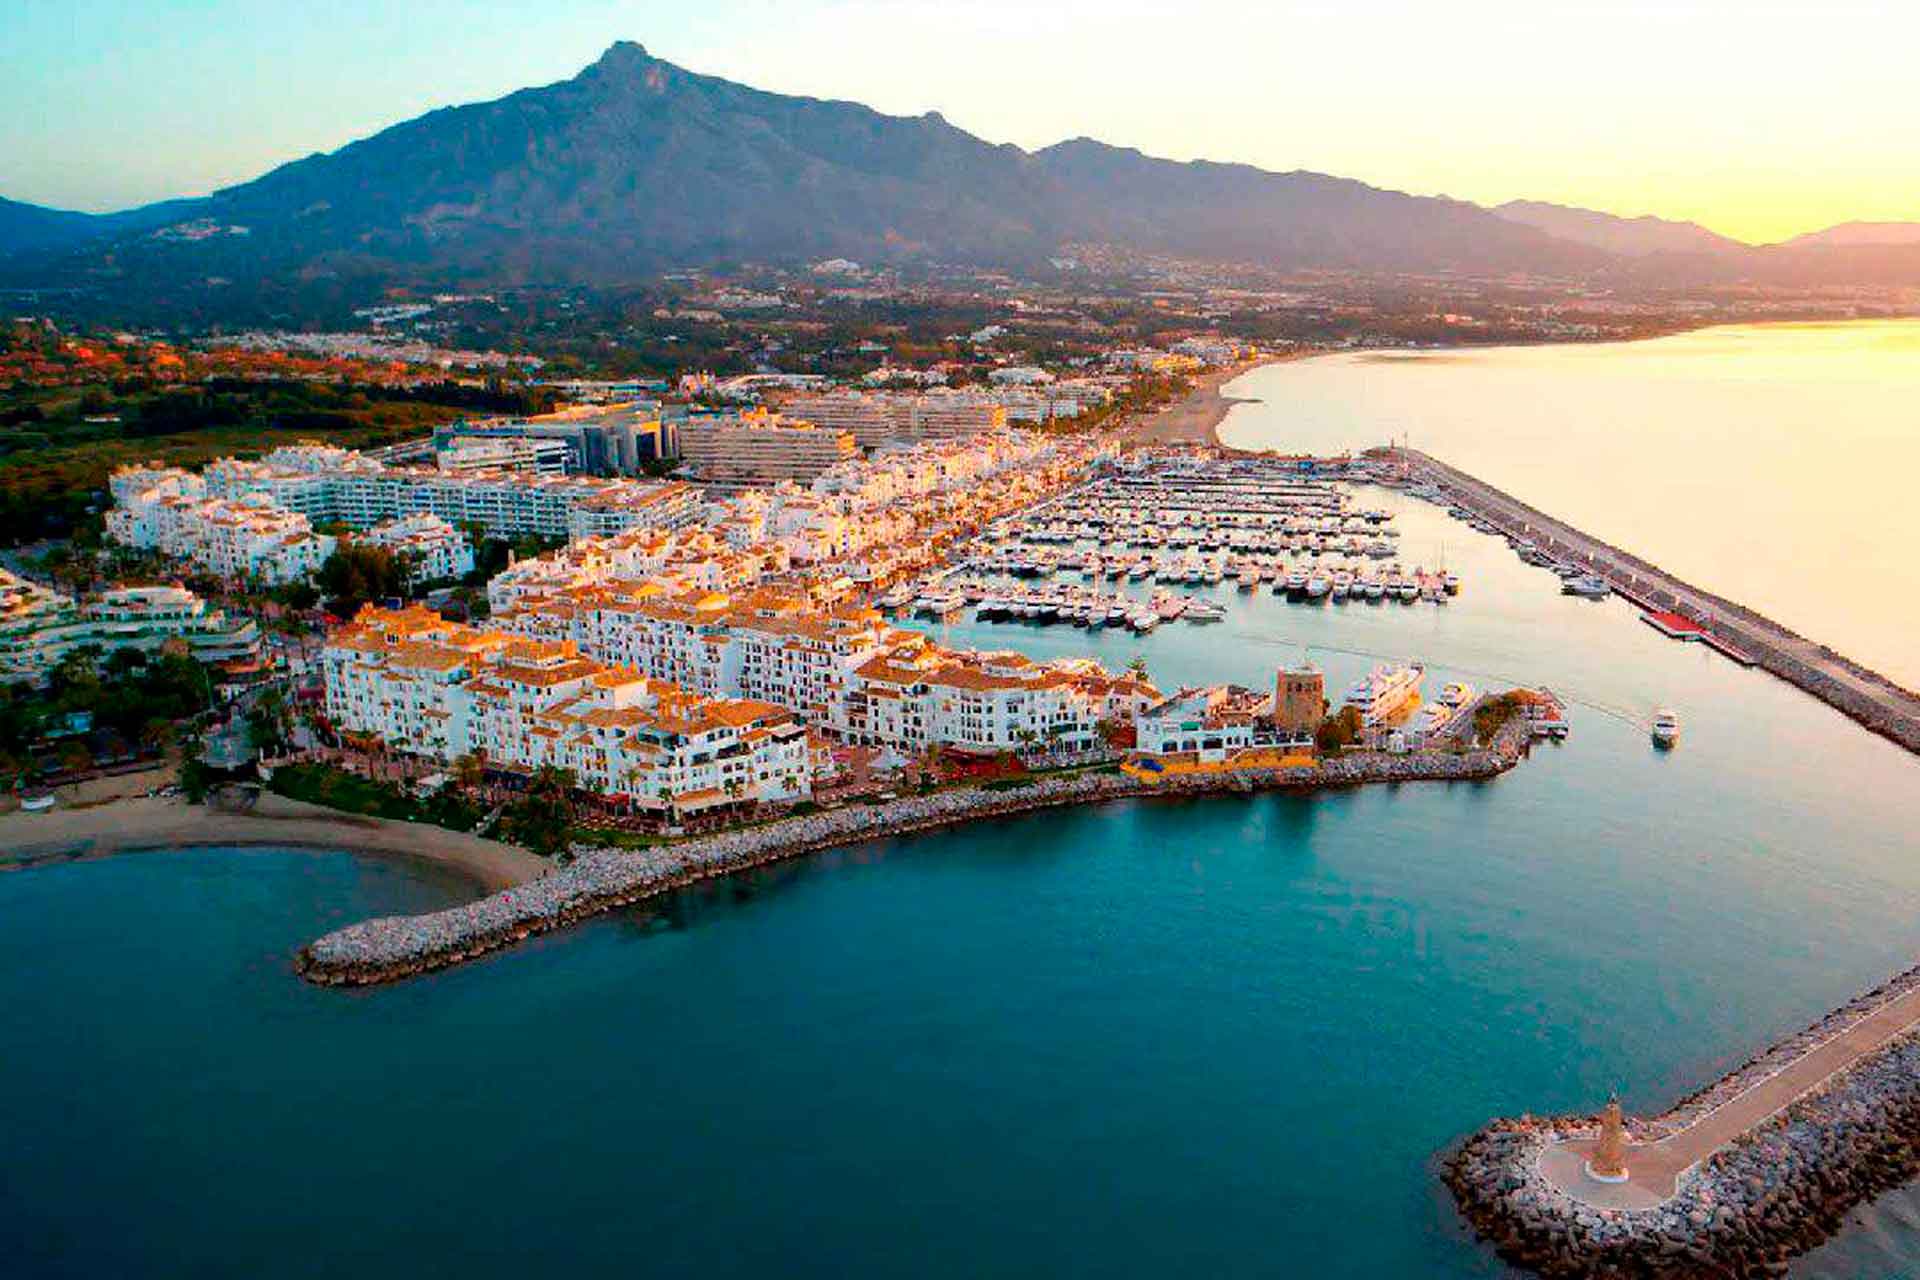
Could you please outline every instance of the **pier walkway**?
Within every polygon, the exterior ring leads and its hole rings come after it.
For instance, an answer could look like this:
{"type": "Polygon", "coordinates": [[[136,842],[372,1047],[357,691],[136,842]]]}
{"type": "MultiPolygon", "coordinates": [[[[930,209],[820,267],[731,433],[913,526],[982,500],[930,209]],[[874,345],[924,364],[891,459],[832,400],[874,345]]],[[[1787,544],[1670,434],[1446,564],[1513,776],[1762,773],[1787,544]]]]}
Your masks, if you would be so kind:
{"type": "Polygon", "coordinates": [[[1666,611],[1698,622],[1704,640],[1744,663],[1751,661],[1910,750],[1920,752],[1920,695],[1742,606],[1684,582],[1634,556],[1551,517],[1488,484],[1416,450],[1396,448],[1385,452],[1411,476],[1441,486],[1454,500],[1509,534],[1532,541],[1547,553],[1590,569],[1627,599],[1651,611],[1666,611]]]}
{"type": "Polygon", "coordinates": [[[1584,1167],[1598,1139],[1574,1139],[1552,1145],[1540,1157],[1540,1172],[1548,1181],[1574,1199],[1599,1209],[1654,1209],[1674,1196],[1685,1173],[1867,1056],[1913,1030],[1920,1021],[1920,988],[1892,999],[1681,1130],[1653,1143],[1628,1145],[1626,1160],[1630,1181],[1618,1184],[1601,1183],[1587,1176],[1584,1167]]]}

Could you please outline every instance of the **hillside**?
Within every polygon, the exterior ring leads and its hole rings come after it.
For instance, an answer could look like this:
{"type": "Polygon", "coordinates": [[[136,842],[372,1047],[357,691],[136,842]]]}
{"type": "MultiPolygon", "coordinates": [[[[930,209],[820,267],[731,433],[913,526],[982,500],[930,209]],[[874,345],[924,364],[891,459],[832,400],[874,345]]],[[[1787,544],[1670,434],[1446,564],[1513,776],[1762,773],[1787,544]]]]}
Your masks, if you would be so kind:
{"type": "Polygon", "coordinates": [[[1068,241],[1098,240],[1219,259],[1398,270],[1581,271],[1604,263],[1603,256],[1458,202],[1414,197],[1322,175],[1160,160],[1082,139],[1035,153],[975,138],[936,115],[894,118],[857,104],[774,94],[687,71],[622,42],[573,79],[473,105],[438,110],[337,150],[296,161],[191,207],[195,234],[122,244],[116,270],[190,277],[403,264],[507,279],[622,280],[683,263],[845,256],[867,261],[920,257],[1013,264],[1040,259],[1068,241]]]}
{"type": "Polygon", "coordinates": [[[1717,234],[1693,222],[1667,220],[1651,216],[1627,218],[1592,210],[1537,201],[1516,200],[1494,207],[1493,212],[1505,219],[1541,230],[1551,235],[1624,257],[1641,257],[1660,253],[1730,255],[1742,253],[1749,245],[1717,234]]]}

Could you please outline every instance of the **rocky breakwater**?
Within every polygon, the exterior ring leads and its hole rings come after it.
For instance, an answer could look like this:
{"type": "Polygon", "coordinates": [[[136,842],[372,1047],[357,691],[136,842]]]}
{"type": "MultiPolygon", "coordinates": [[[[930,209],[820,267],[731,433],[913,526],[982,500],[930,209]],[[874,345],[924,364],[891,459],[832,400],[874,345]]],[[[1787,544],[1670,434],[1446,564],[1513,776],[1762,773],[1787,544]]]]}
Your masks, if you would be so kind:
{"type": "MultiPolygon", "coordinates": [[[[1595,1138],[1600,1116],[1503,1119],[1473,1134],[1446,1159],[1442,1174],[1472,1229],[1507,1261],[1550,1277],[1767,1277],[1787,1274],[1790,1260],[1830,1238],[1853,1207],[1920,1174],[1920,1032],[1904,1019],[1896,1032],[1679,1173],[1669,1196],[1640,1208],[1608,1207],[1631,1197],[1602,1184],[1567,1181],[1568,1160],[1551,1173],[1555,1146],[1595,1138]]],[[[1651,1121],[1629,1122],[1628,1172],[1634,1174],[1634,1149],[1684,1137],[1692,1127],[1757,1093],[1880,1012],[1908,1014],[1890,1005],[1920,989],[1920,970],[1914,970],[1842,1008],[1651,1121]]]]}
{"type": "Polygon", "coordinates": [[[392,981],[460,963],[541,933],[702,880],[838,846],[1050,807],[1138,797],[1360,785],[1368,783],[1488,779],[1514,766],[1527,748],[1525,725],[1509,725],[1487,749],[1396,755],[1367,753],[1333,759],[1313,767],[1239,771],[1144,782],[1120,772],[1090,772],[1042,778],[1012,789],[966,788],[902,798],[884,804],[853,805],[636,852],[575,845],[569,866],[466,905],[423,915],[372,919],[326,934],[299,951],[294,964],[303,977],[325,985],[365,985],[392,981]]]}
{"type": "Polygon", "coordinates": [[[1415,450],[1396,449],[1384,455],[1405,462],[1411,473],[1443,487],[1450,496],[1506,532],[1536,542],[1555,555],[1570,556],[1629,598],[1682,614],[1749,657],[1760,668],[1818,698],[1866,728],[1911,750],[1920,753],[1920,691],[1912,690],[1740,604],[1683,581],[1635,555],[1573,527],[1480,480],[1415,450]]]}

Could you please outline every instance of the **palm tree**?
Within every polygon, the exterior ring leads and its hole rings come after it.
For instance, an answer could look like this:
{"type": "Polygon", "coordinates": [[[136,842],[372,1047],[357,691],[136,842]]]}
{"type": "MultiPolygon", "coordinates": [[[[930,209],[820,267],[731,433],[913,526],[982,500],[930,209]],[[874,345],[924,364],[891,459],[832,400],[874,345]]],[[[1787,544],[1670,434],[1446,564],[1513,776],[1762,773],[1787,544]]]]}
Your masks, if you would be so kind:
{"type": "Polygon", "coordinates": [[[479,786],[484,777],[483,750],[477,750],[457,756],[452,763],[452,773],[455,783],[464,790],[471,790],[479,786]]]}
{"type": "Polygon", "coordinates": [[[528,789],[530,795],[564,805],[570,801],[572,789],[576,786],[573,771],[550,765],[542,765],[532,776],[528,789]]]}

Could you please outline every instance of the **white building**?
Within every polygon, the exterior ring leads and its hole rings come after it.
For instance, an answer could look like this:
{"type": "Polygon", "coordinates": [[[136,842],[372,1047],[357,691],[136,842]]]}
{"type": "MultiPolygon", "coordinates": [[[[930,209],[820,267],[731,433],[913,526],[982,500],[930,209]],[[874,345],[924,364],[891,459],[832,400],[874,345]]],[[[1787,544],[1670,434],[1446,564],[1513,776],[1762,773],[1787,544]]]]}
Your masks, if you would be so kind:
{"type": "Polygon", "coordinates": [[[0,683],[21,682],[42,683],[49,671],[70,653],[91,646],[107,654],[130,649],[152,656],[172,640],[183,641],[192,657],[207,663],[252,661],[259,656],[260,636],[251,618],[231,619],[190,591],[172,585],[112,589],[84,602],[0,569],[0,683]]]}
{"type": "Polygon", "coordinates": [[[540,475],[555,476],[567,474],[568,468],[568,446],[564,440],[532,437],[500,438],[454,435],[436,444],[435,465],[441,471],[457,473],[500,470],[529,472],[540,475]]]}
{"type": "Polygon", "coordinates": [[[430,514],[421,513],[382,522],[359,536],[359,540],[385,548],[409,563],[414,582],[433,582],[461,578],[473,571],[475,562],[473,546],[466,536],[443,519],[430,514]]]}
{"type": "Polygon", "coordinates": [[[767,483],[785,480],[808,482],[827,469],[858,456],[858,446],[852,434],[760,410],[748,410],[738,414],[709,415],[691,418],[678,428],[680,461],[706,480],[767,483]]]}
{"type": "Polygon", "coordinates": [[[963,395],[843,391],[825,395],[797,397],[783,405],[784,413],[828,429],[848,431],[862,448],[873,448],[899,441],[962,439],[1006,428],[1007,409],[986,399],[963,395]]]}
{"type": "Polygon", "coordinates": [[[360,528],[425,512],[455,525],[478,524],[492,535],[593,536],[641,526],[672,527],[698,519],[701,497],[691,486],[663,481],[545,475],[496,470],[448,472],[425,468],[387,468],[356,452],[315,446],[294,446],[275,450],[259,461],[220,459],[201,478],[179,470],[126,469],[116,473],[111,483],[117,501],[123,508],[139,497],[151,502],[163,496],[199,494],[282,509],[321,523],[340,522],[360,528]]]}
{"type": "Polygon", "coordinates": [[[191,496],[198,491],[197,478],[181,473],[146,469],[116,474],[111,485],[121,504],[106,514],[107,537],[134,548],[151,549],[189,561],[217,577],[275,585],[304,580],[317,570],[334,549],[335,539],[315,532],[308,517],[256,497],[245,500],[191,496]]]}
{"type": "Polygon", "coordinates": [[[989,374],[989,381],[996,385],[1007,386],[1032,386],[1053,382],[1053,375],[1042,369],[1032,366],[1008,366],[992,370],[989,374]]]}
{"type": "Polygon", "coordinates": [[[342,731],[376,736],[391,750],[443,762],[474,754],[490,768],[529,773],[547,766],[570,770],[579,786],[631,805],[679,816],[739,802],[791,802],[811,795],[811,765],[806,730],[787,710],[764,701],[704,697],[637,671],[585,658],[571,642],[535,640],[448,623],[424,608],[390,611],[368,607],[352,623],[330,634],[323,656],[327,712],[342,731]]]}

